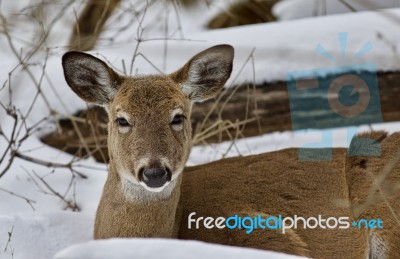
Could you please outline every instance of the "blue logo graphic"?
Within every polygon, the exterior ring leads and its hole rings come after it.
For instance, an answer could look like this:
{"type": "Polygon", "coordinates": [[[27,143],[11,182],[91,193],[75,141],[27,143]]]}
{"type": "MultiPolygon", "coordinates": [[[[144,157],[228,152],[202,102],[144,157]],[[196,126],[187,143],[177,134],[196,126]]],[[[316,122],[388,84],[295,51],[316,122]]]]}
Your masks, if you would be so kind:
{"type": "MultiPolygon", "coordinates": [[[[318,44],[315,51],[323,57],[335,63],[336,66],[311,70],[295,71],[288,73],[287,78],[288,93],[291,111],[292,129],[303,134],[305,129],[322,129],[342,127],[346,127],[348,144],[356,132],[356,125],[376,123],[382,122],[378,83],[375,64],[371,63],[363,63],[357,64],[357,59],[373,49],[372,44],[368,41],[353,57],[346,57],[348,33],[342,32],[338,34],[341,53],[340,57],[336,58],[327,51],[322,45],[318,44]]],[[[299,160],[332,160],[332,130],[323,130],[320,142],[306,144],[299,149],[299,160]],[[318,150],[309,148],[324,148],[318,150]]],[[[374,145],[367,148],[368,152],[355,148],[351,149],[349,153],[350,157],[363,155],[380,156],[380,147],[378,142],[368,139],[358,139],[357,146],[374,145]]]]}

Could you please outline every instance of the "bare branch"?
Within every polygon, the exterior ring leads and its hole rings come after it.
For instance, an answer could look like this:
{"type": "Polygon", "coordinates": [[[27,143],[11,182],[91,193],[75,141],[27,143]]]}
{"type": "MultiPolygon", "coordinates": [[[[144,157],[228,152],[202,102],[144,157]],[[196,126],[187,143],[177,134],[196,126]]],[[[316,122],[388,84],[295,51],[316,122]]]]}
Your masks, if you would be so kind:
{"type": "Polygon", "coordinates": [[[24,196],[17,194],[11,191],[5,189],[1,187],[0,186],[0,191],[2,191],[16,197],[24,200],[29,204],[31,208],[35,211],[35,209],[33,205],[33,204],[37,202],[36,201],[28,198],[24,196]]]}
{"type": "Polygon", "coordinates": [[[53,189],[50,184],[49,184],[45,181],[43,177],[41,177],[38,175],[33,171],[34,174],[43,184],[51,193],[59,198],[66,204],[66,208],[68,208],[72,210],[73,211],[80,211],[80,209],[77,204],[73,201],[70,201],[68,200],[62,195],[58,192],[53,189]]]}
{"type": "Polygon", "coordinates": [[[47,167],[52,168],[65,168],[69,169],[73,172],[80,176],[81,178],[86,179],[87,179],[87,176],[74,170],[74,166],[73,163],[65,163],[67,164],[58,163],[47,161],[40,159],[31,157],[18,152],[13,152],[13,156],[17,157],[26,161],[30,162],[47,167]]]}

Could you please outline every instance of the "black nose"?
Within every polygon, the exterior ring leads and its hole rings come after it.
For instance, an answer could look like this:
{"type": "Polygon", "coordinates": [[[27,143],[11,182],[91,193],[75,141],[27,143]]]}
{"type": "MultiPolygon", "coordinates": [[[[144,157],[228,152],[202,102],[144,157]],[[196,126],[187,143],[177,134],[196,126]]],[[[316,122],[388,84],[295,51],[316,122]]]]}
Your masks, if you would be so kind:
{"type": "Polygon", "coordinates": [[[152,188],[156,188],[164,186],[166,182],[171,180],[171,173],[169,169],[159,168],[147,168],[149,169],[144,169],[142,172],[142,180],[148,187],[152,188]]]}

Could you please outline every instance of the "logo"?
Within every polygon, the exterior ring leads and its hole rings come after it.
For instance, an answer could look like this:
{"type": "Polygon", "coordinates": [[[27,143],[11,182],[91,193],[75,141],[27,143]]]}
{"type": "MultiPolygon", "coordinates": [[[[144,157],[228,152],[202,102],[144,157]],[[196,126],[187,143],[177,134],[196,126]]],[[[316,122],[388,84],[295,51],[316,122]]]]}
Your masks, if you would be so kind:
{"type": "Polygon", "coordinates": [[[318,228],[323,229],[348,229],[351,227],[369,229],[383,229],[383,222],[380,218],[367,220],[368,219],[361,219],[350,223],[350,218],[345,216],[341,217],[324,217],[321,215],[314,217],[309,217],[307,218],[296,215],[292,217],[284,217],[280,214],[276,216],[272,216],[264,217],[259,214],[253,217],[247,216],[242,217],[238,215],[234,215],[227,218],[221,217],[213,218],[215,217],[202,217],[194,218],[197,212],[191,212],[188,217],[188,229],[198,229],[201,227],[208,229],[214,229],[212,228],[222,229],[226,228],[231,229],[243,229],[246,234],[251,234],[256,229],[280,230],[282,234],[286,233],[288,229],[295,229],[299,228],[308,229],[314,229],[318,228]]]}
{"type": "MultiPolygon", "coordinates": [[[[320,142],[306,144],[299,149],[299,160],[332,160],[332,128],[346,127],[348,144],[356,133],[356,125],[376,123],[382,122],[378,82],[375,65],[371,63],[357,63],[358,59],[374,48],[370,42],[364,44],[355,55],[347,57],[346,52],[347,47],[348,33],[339,32],[340,57],[333,57],[320,43],[316,47],[316,53],[333,62],[334,66],[311,70],[293,71],[287,74],[287,84],[292,123],[292,127],[296,134],[305,134],[314,133],[312,129],[323,129],[320,142]],[[325,148],[318,150],[311,148],[325,148]]],[[[380,156],[380,145],[373,140],[363,139],[357,139],[363,144],[372,145],[374,148],[366,148],[368,156],[380,156]]],[[[362,149],[351,149],[348,155],[353,156],[367,155],[362,149]]]]}

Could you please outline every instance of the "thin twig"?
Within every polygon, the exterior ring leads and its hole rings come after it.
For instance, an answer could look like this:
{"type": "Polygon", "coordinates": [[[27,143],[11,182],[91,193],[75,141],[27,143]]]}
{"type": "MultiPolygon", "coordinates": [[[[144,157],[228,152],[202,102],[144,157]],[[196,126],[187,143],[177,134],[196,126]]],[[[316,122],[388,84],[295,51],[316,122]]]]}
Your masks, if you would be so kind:
{"type": "Polygon", "coordinates": [[[8,190],[1,187],[0,186],[0,191],[2,191],[16,197],[24,200],[29,204],[31,208],[35,211],[35,209],[33,205],[33,204],[37,202],[36,201],[26,197],[13,192],[8,190]]]}
{"type": "MultiPolygon", "coordinates": [[[[14,156],[24,160],[30,162],[47,167],[52,168],[65,168],[69,169],[73,172],[80,176],[81,178],[86,179],[87,179],[87,176],[74,170],[74,166],[79,166],[72,163],[65,163],[65,164],[47,161],[40,159],[31,157],[23,154],[19,152],[14,152],[14,156]]],[[[84,167],[86,166],[82,166],[80,167],[84,167]]]]}
{"type": "Polygon", "coordinates": [[[67,208],[69,208],[73,211],[80,211],[80,209],[75,202],[67,200],[65,197],[58,192],[53,189],[50,184],[49,184],[45,181],[43,177],[41,177],[38,175],[33,171],[33,173],[42,183],[52,194],[56,196],[60,199],[66,204],[67,208]]]}
{"type": "Polygon", "coordinates": [[[345,0],[337,0],[340,2],[344,5],[350,10],[353,12],[357,12],[359,11],[345,0]]]}

